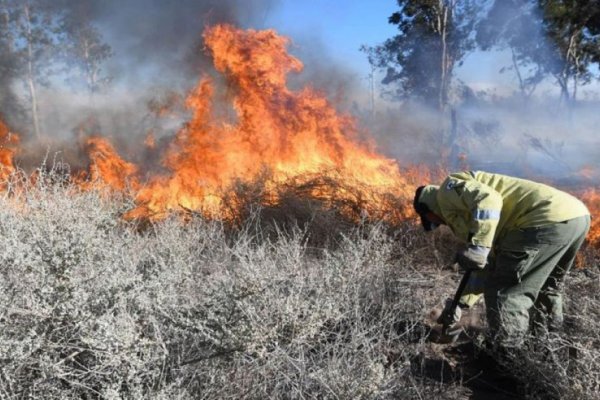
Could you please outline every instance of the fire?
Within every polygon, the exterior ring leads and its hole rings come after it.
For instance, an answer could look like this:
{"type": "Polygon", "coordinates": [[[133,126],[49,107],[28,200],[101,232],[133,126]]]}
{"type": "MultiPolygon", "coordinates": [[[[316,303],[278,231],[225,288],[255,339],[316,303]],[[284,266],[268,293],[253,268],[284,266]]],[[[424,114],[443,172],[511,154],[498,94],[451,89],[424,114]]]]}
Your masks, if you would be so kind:
{"type": "Polygon", "coordinates": [[[113,146],[104,138],[93,136],[87,138],[85,143],[90,160],[89,173],[82,185],[85,187],[95,187],[108,188],[117,191],[124,191],[129,188],[136,189],[140,186],[135,175],[138,173],[138,167],[120,158],[113,146]]]}
{"type": "Polygon", "coordinates": [[[144,145],[149,149],[155,149],[156,147],[156,139],[154,135],[153,131],[149,131],[146,136],[144,141],[144,145]]]}
{"type": "Polygon", "coordinates": [[[600,216],[600,193],[594,189],[590,189],[583,193],[581,197],[584,202],[588,208],[593,218],[592,218],[590,230],[587,237],[588,243],[597,248],[600,248],[600,222],[597,217],[600,216]]]}
{"type": "Polygon", "coordinates": [[[229,117],[216,107],[213,101],[217,87],[213,79],[205,76],[187,98],[186,106],[193,116],[178,133],[162,158],[163,165],[170,173],[151,178],[149,184],[140,189],[136,197],[138,207],[127,216],[159,218],[169,212],[184,209],[196,211],[211,217],[232,217],[231,210],[224,205],[223,196],[237,181],[252,182],[268,170],[266,202],[277,202],[276,188],[291,182],[301,185],[318,176],[323,180],[328,177],[346,189],[342,190],[323,184],[311,185],[310,195],[324,200],[342,197],[350,200],[360,192],[372,209],[381,209],[389,195],[400,196],[412,195],[413,187],[401,174],[396,162],[377,154],[369,144],[359,142],[360,132],[351,116],[339,114],[321,93],[309,87],[295,92],[287,87],[288,73],[300,71],[303,67],[300,61],[287,53],[288,39],[277,35],[274,31],[244,31],[228,25],[219,25],[205,30],[204,41],[213,58],[216,70],[226,77],[234,115],[229,117]]]}
{"type": "Polygon", "coordinates": [[[14,157],[19,140],[19,136],[16,134],[11,132],[7,126],[0,119],[0,184],[3,188],[10,176],[15,170],[14,157]]]}
{"type": "MultiPolygon", "coordinates": [[[[125,218],[160,219],[173,212],[197,212],[207,217],[229,220],[237,218],[243,206],[243,199],[236,197],[236,187],[256,187],[259,201],[266,206],[276,206],[290,193],[306,198],[314,199],[353,218],[361,218],[365,212],[372,218],[397,223],[413,216],[410,200],[418,183],[440,181],[443,171],[417,167],[401,170],[396,162],[376,152],[351,116],[338,112],[323,94],[311,87],[293,90],[288,87],[288,75],[302,71],[302,62],[286,52],[290,41],[272,31],[241,30],[229,25],[218,25],[206,29],[203,36],[217,72],[223,75],[225,84],[211,76],[203,76],[182,104],[182,97],[172,94],[163,102],[150,104],[158,117],[168,115],[168,109],[186,107],[189,119],[167,144],[163,136],[159,143],[151,130],[137,147],[148,153],[146,159],[160,161],[160,165],[137,165],[122,158],[108,140],[96,135],[100,124],[94,120],[87,121],[78,131],[78,137],[85,144],[90,160],[88,174],[75,180],[85,189],[104,188],[132,195],[136,205],[125,218]],[[225,105],[220,100],[224,98],[230,103],[225,105]],[[149,171],[161,171],[158,175],[149,171]]],[[[18,138],[0,122],[0,180],[4,180],[15,170],[13,159],[18,138]]],[[[600,193],[589,191],[582,196],[594,216],[600,213],[600,193]]],[[[600,223],[594,218],[588,241],[600,248],[600,223]]]]}

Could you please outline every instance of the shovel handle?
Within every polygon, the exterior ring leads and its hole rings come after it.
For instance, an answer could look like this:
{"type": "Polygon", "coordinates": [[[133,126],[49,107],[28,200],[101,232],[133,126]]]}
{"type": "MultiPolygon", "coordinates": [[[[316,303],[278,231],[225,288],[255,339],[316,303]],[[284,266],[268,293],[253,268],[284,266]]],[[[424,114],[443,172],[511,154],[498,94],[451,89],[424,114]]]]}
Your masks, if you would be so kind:
{"type": "MultiPolygon", "coordinates": [[[[471,270],[467,270],[464,274],[457,289],[451,304],[451,307],[449,311],[452,316],[459,304],[460,299],[469,280],[471,274],[471,270]]],[[[449,326],[445,324],[443,326],[443,332],[447,332],[449,326]]]]}

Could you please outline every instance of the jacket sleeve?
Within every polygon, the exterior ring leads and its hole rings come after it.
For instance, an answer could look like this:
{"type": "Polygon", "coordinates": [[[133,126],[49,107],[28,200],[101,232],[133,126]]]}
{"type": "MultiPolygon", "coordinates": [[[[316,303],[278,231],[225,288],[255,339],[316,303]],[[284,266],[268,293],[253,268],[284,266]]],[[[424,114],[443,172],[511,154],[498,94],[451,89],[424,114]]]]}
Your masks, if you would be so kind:
{"type": "Polygon", "coordinates": [[[441,200],[440,205],[452,219],[451,224],[458,225],[463,225],[468,232],[468,240],[469,244],[478,246],[491,247],[500,218],[503,203],[502,195],[490,187],[473,179],[463,179],[450,175],[441,187],[441,200]]]}
{"type": "Polygon", "coordinates": [[[466,183],[461,197],[464,203],[470,212],[469,231],[471,235],[470,244],[478,246],[492,247],[494,236],[498,225],[503,204],[502,196],[496,191],[487,185],[471,180],[466,183]]]}

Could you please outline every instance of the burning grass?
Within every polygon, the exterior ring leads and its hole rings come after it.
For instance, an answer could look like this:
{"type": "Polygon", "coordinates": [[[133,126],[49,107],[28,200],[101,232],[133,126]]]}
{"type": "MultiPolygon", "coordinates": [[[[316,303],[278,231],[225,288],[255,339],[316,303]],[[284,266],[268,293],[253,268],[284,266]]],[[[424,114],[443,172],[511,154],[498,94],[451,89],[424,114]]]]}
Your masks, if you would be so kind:
{"type": "Polygon", "coordinates": [[[593,217],[591,223],[590,232],[587,239],[590,244],[597,248],[600,248],[600,194],[595,189],[589,189],[584,191],[581,197],[584,202],[587,206],[591,213],[593,217]]]}
{"type": "MultiPolygon", "coordinates": [[[[15,154],[20,140],[18,135],[10,131],[10,129],[6,126],[2,120],[0,120],[0,182],[5,182],[15,170],[14,161],[15,154]]],[[[2,185],[0,188],[4,188],[2,185]]]]}
{"type": "MultiPolygon", "coordinates": [[[[131,198],[134,205],[125,215],[125,219],[153,221],[168,218],[170,214],[198,214],[206,218],[240,225],[247,219],[249,208],[257,205],[276,214],[292,206],[296,215],[302,211],[309,220],[311,207],[320,212],[325,210],[350,224],[366,221],[380,221],[397,226],[405,223],[412,215],[410,204],[416,185],[441,181],[444,172],[430,168],[404,167],[377,151],[366,130],[360,128],[353,116],[340,112],[318,89],[308,86],[295,90],[288,86],[289,74],[301,72],[302,62],[288,53],[289,40],[272,30],[242,30],[229,25],[216,25],[205,29],[203,39],[214,66],[214,75],[204,74],[186,97],[171,93],[163,104],[150,103],[157,116],[169,116],[170,107],[185,107],[187,119],[172,137],[163,137],[159,147],[152,130],[134,148],[139,154],[151,148],[153,157],[128,153],[136,162],[123,157],[108,139],[98,135],[100,128],[97,119],[87,117],[76,129],[88,159],[88,170],[73,172],[79,186],[86,191],[101,187],[131,198]]],[[[5,180],[14,169],[18,138],[0,123],[0,180],[5,180]]],[[[600,201],[592,191],[584,195],[594,215],[600,201]]],[[[600,227],[594,222],[589,241],[597,246],[600,227]]]]}
{"type": "MultiPolygon", "coordinates": [[[[309,87],[295,92],[287,87],[287,74],[302,70],[301,62],[287,53],[288,40],[272,31],[244,31],[225,24],[207,28],[204,34],[205,43],[214,61],[215,68],[226,79],[230,94],[228,98],[235,113],[234,119],[224,118],[216,109],[222,106],[213,104],[217,88],[212,78],[202,77],[197,86],[187,97],[186,105],[192,116],[178,133],[162,157],[162,164],[170,173],[152,177],[136,194],[137,207],[129,217],[161,218],[170,211],[181,209],[196,211],[211,217],[237,218],[237,211],[226,204],[222,191],[237,182],[253,182],[267,169],[271,177],[265,184],[266,202],[276,203],[279,189],[295,185],[299,191],[303,186],[314,198],[353,202],[357,193],[362,199],[370,201],[369,208],[382,209],[388,202],[376,203],[389,195],[402,197],[412,193],[412,187],[395,162],[379,154],[364,140],[352,117],[340,113],[317,91],[309,87]]],[[[113,187],[112,177],[104,180],[113,187]]],[[[394,213],[395,208],[388,208],[388,213],[394,213]]]]}
{"type": "MultiPolygon", "coordinates": [[[[208,218],[232,221],[242,219],[243,202],[236,207],[234,188],[240,185],[250,186],[262,181],[262,206],[277,206],[282,192],[293,191],[301,197],[311,197],[336,209],[358,222],[364,210],[374,218],[401,223],[411,211],[401,206],[412,196],[415,181],[428,179],[429,172],[415,169],[400,169],[397,162],[377,152],[366,131],[360,128],[352,116],[339,112],[323,94],[309,86],[294,91],[287,86],[288,75],[302,70],[302,63],[287,52],[288,40],[272,31],[241,30],[229,25],[217,25],[206,29],[203,36],[206,48],[213,60],[215,71],[223,77],[224,83],[209,74],[201,76],[196,86],[185,97],[186,121],[170,139],[157,148],[154,132],[149,132],[136,148],[137,153],[152,149],[154,155],[139,163],[124,158],[107,138],[98,136],[99,127],[92,117],[77,126],[78,135],[94,134],[79,138],[89,159],[87,171],[75,171],[83,188],[90,188],[90,183],[133,196],[136,207],[128,213],[127,218],[156,220],[168,217],[169,213],[188,212],[199,213],[208,218]]],[[[0,153],[0,160],[10,173],[13,168],[13,149],[0,153]]],[[[144,159],[142,154],[132,154],[131,159],[144,159]]],[[[161,107],[157,117],[170,111],[161,107]]],[[[0,140],[7,137],[0,125],[0,140]]]]}

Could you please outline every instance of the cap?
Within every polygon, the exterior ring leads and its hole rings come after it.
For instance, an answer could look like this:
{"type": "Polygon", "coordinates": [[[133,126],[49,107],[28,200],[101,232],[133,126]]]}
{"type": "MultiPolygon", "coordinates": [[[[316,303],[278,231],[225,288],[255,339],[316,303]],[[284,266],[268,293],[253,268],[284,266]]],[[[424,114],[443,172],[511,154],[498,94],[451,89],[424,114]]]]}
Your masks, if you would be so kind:
{"type": "Polygon", "coordinates": [[[420,217],[422,225],[425,231],[430,231],[436,228],[438,225],[430,221],[426,216],[428,212],[436,213],[437,209],[437,201],[435,200],[439,186],[428,185],[426,186],[421,186],[416,189],[415,196],[413,202],[413,206],[416,212],[420,217]]]}

